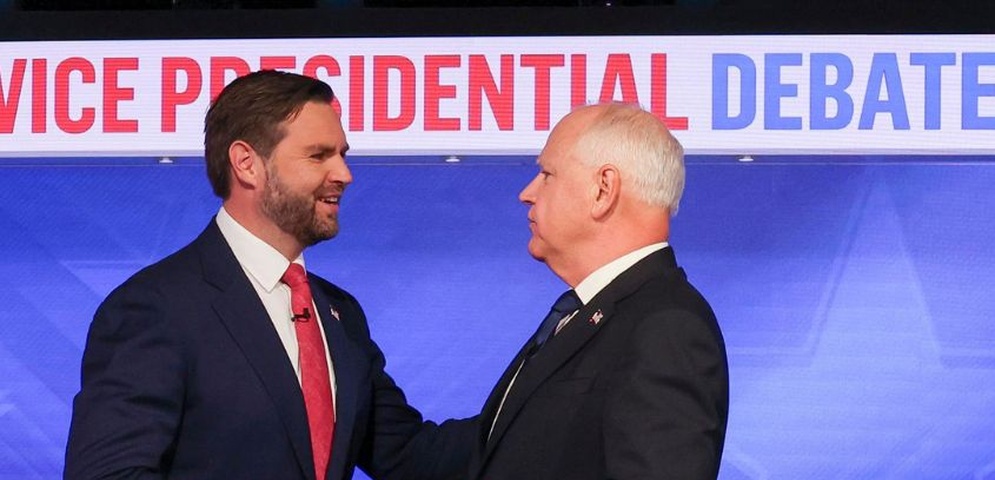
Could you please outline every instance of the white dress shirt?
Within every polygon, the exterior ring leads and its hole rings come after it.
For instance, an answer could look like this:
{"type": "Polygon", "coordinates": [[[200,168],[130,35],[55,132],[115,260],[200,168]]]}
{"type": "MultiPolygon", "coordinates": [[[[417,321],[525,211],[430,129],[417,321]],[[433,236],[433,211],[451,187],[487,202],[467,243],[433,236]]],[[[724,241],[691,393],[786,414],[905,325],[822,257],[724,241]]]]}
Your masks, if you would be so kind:
{"type": "MultiPolygon", "coordinates": [[[[647,256],[668,246],[666,241],[645,246],[622,256],[602,266],[590,274],[576,286],[574,290],[584,305],[588,303],[609,284],[613,281],[622,273],[647,256]]],[[[572,319],[576,312],[561,319],[555,330],[556,334],[572,319]]]]}
{"type": "MultiPolygon", "coordinates": [[[[286,351],[289,360],[300,383],[301,377],[299,357],[299,350],[291,305],[290,288],[280,280],[291,263],[279,251],[256,236],[232,218],[222,206],[216,217],[216,221],[222,234],[259,297],[286,351]]],[[[312,309],[318,316],[318,324],[321,329],[328,367],[334,409],[336,392],[334,368],[318,310],[312,304],[312,309]]],[[[294,261],[304,267],[303,255],[297,257],[294,261]]]]}

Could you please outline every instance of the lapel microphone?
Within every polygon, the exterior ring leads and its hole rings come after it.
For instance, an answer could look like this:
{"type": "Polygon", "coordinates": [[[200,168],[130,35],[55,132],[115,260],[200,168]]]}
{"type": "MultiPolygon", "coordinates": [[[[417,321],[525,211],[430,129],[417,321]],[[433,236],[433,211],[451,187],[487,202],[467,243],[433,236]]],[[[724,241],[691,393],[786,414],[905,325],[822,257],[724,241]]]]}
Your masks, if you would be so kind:
{"type": "Polygon", "coordinates": [[[298,321],[307,322],[311,318],[310,309],[306,307],[303,309],[303,313],[298,314],[294,313],[291,320],[295,322],[298,321]]]}

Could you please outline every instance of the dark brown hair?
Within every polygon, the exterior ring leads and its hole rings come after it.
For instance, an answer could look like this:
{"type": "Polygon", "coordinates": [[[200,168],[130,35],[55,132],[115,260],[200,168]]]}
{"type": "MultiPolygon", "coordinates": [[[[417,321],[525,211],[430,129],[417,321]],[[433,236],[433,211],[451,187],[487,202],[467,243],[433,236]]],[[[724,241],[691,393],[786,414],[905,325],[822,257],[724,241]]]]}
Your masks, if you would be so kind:
{"type": "Polygon", "coordinates": [[[292,73],[264,69],[236,79],[223,89],[211,106],[205,118],[204,140],[207,174],[214,192],[219,197],[226,200],[230,193],[230,171],[228,151],[232,143],[238,140],[246,142],[262,156],[268,158],[277,144],[282,140],[285,134],[282,123],[295,117],[307,103],[312,101],[330,103],[335,98],[331,87],[319,80],[292,73]]]}

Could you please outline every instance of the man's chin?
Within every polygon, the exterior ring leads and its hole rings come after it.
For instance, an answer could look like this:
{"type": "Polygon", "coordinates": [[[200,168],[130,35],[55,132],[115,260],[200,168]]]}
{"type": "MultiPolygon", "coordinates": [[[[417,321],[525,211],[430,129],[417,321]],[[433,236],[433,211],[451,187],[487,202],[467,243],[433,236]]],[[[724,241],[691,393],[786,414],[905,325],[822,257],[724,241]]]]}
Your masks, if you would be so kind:
{"type": "Polygon", "coordinates": [[[529,241],[528,246],[528,251],[531,256],[535,259],[541,262],[545,262],[546,256],[544,250],[540,248],[537,241],[534,238],[529,241]]]}
{"type": "Polygon", "coordinates": [[[307,246],[312,246],[323,241],[333,239],[339,232],[338,224],[332,225],[323,225],[322,228],[313,228],[307,233],[303,243],[307,246]]]}

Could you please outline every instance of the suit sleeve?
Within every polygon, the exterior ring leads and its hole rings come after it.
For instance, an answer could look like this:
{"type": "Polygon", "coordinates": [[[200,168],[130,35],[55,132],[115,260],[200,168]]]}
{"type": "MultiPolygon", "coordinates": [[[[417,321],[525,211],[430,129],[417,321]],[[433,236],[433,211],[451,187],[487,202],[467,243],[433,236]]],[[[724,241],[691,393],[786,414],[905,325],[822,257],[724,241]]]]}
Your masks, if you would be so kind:
{"type": "Polygon", "coordinates": [[[362,319],[360,336],[367,341],[366,349],[371,359],[371,374],[373,381],[373,401],[369,437],[360,455],[359,463],[372,478],[380,480],[436,480],[463,479],[467,472],[477,423],[475,419],[448,420],[440,424],[424,420],[420,412],[408,403],[403,392],[386,372],[386,361],[381,350],[370,337],[365,317],[353,298],[354,307],[362,319]]]}
{"type": "Polygon", "coordinates": [[[623,480],[648,479],[715,479],[718,472],[728,406],[728,378],[724,345],[709,321],[687,311],[668,311],[644,318],[632,333],[629,348],[621,364],[618,381],[607,400],[604,423],[607,478],[623,480]]]}
{"type": "Polygon", "coordinates": [[[184,367],[179,339],[164,320],[162,312],[163,301],[154,289],[132,283],[117,290],[99,308],[90,327],[82,363],[81,389],[75,398],[66,456],[65,479],[107,478],[148,479],[163,478],[162,467],[172,449],[182,407],[184,367]]]}
{"type": "Polygon", "coordinates": [[[466,476],[476,432],[476,419],[447,420],[440,424],[424,420],[419,412],[408,404],[403,393],[386,372],[382,371],[374,397],[373,434],[375,456],[370,464],[380,467],[378,472],[371,476],[379,480],[461,480],[466,476]]]}

